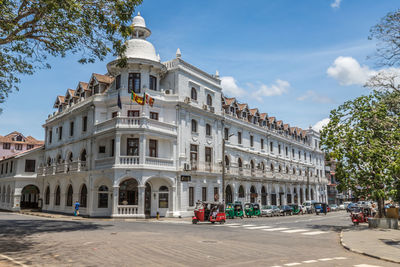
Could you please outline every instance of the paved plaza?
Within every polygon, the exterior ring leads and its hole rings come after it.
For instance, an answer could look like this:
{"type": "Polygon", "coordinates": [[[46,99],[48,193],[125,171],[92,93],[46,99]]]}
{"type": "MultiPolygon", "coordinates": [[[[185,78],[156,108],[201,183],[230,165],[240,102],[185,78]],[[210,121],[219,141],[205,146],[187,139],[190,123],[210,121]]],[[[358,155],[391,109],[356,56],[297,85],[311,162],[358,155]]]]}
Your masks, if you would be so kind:
{"type": "Polygon", "coordinates": [[[361,267],[382,266],[394,266],[394,264],[354,253],[343,248],[340,243],[340,233],[342,229],[351,229],[352,225],[345,211],[320,216],[311,215],[264,218],[254,218],[229,220],[225,225],[198,224],[193,226],[189,219],[136,220],[90,219],[76,220],[72,217],[48,218],[10,213],[0,213],[0,266],[158,266],[242,266],[246,265],[261,266],[351,266],[361,267]]]}

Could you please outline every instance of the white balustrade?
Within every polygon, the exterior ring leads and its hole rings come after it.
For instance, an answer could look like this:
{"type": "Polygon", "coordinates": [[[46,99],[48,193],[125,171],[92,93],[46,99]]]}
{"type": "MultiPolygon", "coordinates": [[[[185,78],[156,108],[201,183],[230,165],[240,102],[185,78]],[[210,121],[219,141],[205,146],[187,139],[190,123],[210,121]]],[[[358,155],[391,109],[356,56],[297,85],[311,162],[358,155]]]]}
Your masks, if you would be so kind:
{"type": "Polygon", "coordinates": [[[138,206],[136,205],[119,205],[117,206],[118,214],[119,216],[132,215],[134,215],[138,213],[138,206]]]}
{"type": "Polygon", "coordinates": [[[162,158],[152,157],[146,157],[146,161],[145,161],[147,165],[161,166],[172,167],[174,166],[174,161],[171,159],[162,158]]]}
{"type": "Polygon", "coordinates": [[[119,157],[120,161],[119,161],[121,165],[138,165],[139,163],[139,156],[121,156],[119,157]]]}

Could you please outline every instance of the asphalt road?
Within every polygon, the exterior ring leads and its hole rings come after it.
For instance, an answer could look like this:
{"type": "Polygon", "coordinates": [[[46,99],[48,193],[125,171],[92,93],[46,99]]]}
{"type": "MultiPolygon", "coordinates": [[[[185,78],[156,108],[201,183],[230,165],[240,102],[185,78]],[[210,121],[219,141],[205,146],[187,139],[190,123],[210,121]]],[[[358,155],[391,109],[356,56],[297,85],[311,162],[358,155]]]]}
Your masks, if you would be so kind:
{"type": "Polygon", "coordinates": [[[226,266],[350,266],[360,267],[391,266],[397,265],[347,251],[339,244],[339,234],[342,228],[352,227],[349,217],[345,212],[334,212],[327,215],[306,215],[265,218],[233,219],[222,225],[200,224],[194,225],[187,219],[164,219],[160,221],[114,220],[62,220],[8,213],[0,213],[0,266],[22,266],[26,265],[43,266],[226,266]]]}

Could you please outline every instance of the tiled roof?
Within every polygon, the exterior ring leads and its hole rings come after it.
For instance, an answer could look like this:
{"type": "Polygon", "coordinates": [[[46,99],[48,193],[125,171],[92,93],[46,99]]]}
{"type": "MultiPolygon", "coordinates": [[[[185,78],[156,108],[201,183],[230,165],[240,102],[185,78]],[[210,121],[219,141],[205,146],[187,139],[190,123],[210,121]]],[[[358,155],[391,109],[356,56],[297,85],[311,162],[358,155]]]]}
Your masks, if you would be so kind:
{"type": "Polygon", "coordinates": [[[24,154],[29,152],[29,153],[39,149],[42,149],[43,147],[43,145],[41,145],[28,150],[22,151],[8,156],[4,156],[1,160],[0,158],[0,162],[4,160],[11,159],[9,158],[14,158],[18,156],[20,156],[24,154]]]}
{"type": "Polygon", "coordinates": [[[275,117],[269,117],[269,123],[273,123],[276,119],[275,117]]]}
{"type": "Polygon", "coordinates": [[[225,103],[228,105],[230,105],[236,101],[236,99],[234,98],[225,98],[225,103]]]}
{"type": "Polygon", "coordinates": [[[244,110],[242,109],[247,108],[247,104],[238,104],[239,110],[244,110]]]}
{"type": "Polygon", "coordinates": [[[104,75],[93,73],[93,75],[96,79],[98,82],[102,83],[111,84],[114,79],[113,77],[106,75],[104,75]]]}
{"type": "Polygon", "coordinates": [[[79,82],[79,85],[82,89],[87,90],[88,90],[88,83],[84,82],[79,82]]]}
{"type": "Polygon", "coordinates": [[[267,113],[261,113],[260,116],[261,119],[264,120],[267,118],[267,113]]]}
{"type": "Polygon", "coordinates": [[[280,120],[278,121],[277,122],[277,126],[279,127],[284,123],[282,122],[284,121],[280,120]]]}
{"type": "Polygon", "coordinates": [[[256,108],[252,109],[250,109],[250,113],[254,116],[258,111],[258,109],[256,108]]]}
{"type": "Polygon", "coordinates": [[[32,144],[40,145],[44,144],[44,142],[36,139],[31,136],[26,137],[20,133],[16,131],[15,131],[11,133],[6,135],[7,136],[0,136],[0,142],[3,143],[11,143],[32,144]],[[14,142],[13,137],[17,136],[18,135],[22,136],[25,141],[15,141],[14,142]]]}
{"type": "Polygon", "coordinates": [[[67,93],[66,96],[69,95],[72,97],[75,97],[75,90],[71,89],[67,89],[67,93]]]}
{"type": "Polygon", "coordinates": [[[289,129],[290,125],[289,127],[289,124],[284,124],[283,127],[284,125],[284,129],[285,131],[289,129]]]}

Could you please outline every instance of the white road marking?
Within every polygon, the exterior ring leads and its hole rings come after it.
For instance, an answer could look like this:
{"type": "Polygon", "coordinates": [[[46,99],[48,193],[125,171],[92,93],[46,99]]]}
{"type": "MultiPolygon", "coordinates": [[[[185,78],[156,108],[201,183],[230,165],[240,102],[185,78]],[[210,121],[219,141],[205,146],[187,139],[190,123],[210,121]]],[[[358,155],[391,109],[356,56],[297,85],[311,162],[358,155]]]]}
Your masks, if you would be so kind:
{"type": "Polygon", "coordinates": [[[288,228],[273,228],[269,229],[261,229],[264,231],[280,231],[290,229],[288,228]]]}
{"type": "Polygon", "coordinates": [[[240,224],[238,223],[231,223],[227,224],[224,225],[228,226],[232,226],[236,225],[240,226],[240,224]]]}
{"type": "Polygon", "coordinates": [[[302,261],[302,262],[307,264],[310,263],[315,263],[319,261],[316,260],[309,260],[305,261],[302,261]]]}
{"type": "Polygon", "coordinates": [[[321,258],[323,259],[318,259],[318,261],[330,261],[334,259],[332,258],[321,258]]]}
{"type": "Polygon", "coordinates": [[[17,265],[25,267],[28,267],[28,265],[26,265],[18,261],[14,260],[14,259],[3,254],[0,254],[0,257],[4,258],[8,260],[17,265]]]}
{"type": "Polygon", "coordinates": [[[245,225],[241,225],[244,227],[250,227],[255,226],[257,225],[251,224],[247,224],[245,225]]]}
{"type": "Polygon", "coordinates": [[[315,235],[327,233],[328,232],[318,231],[314,231],[315,232],[300,233],[303,235],[315,235]]]}
{"type": "Polygon", "coordinates": [[[301,265],[301,263],[294,262],[294,263],[283,264],[286,266],[292,266],[301,265]]]}
{"type": "Polygon", "coordinates": [[[292,229],[294,230],[289,230],[281,231],[284,233],[293,233],[302,232],[309,231],[309,229],[292,229]]]}
{"type": "MultiPolygon", "coordinates": [[[[234,228],[238,228],[242,226],[238,225],[230,225],[227,227],[234,228]]],[[[223,226],[222,224],[221,226],[223,226]]]]}
{"type": "Polygon", "coordinates": [[[348,258],[344,257],[336,257],[333,259],[340,260],[344,260],[348,258]]]}
{"type": "Polygon", "coordinates": [[[270,228],[273,226],[257,226],[255,227],[247,227],[246,229],[252,230],[259,229],[270,228]]]}

